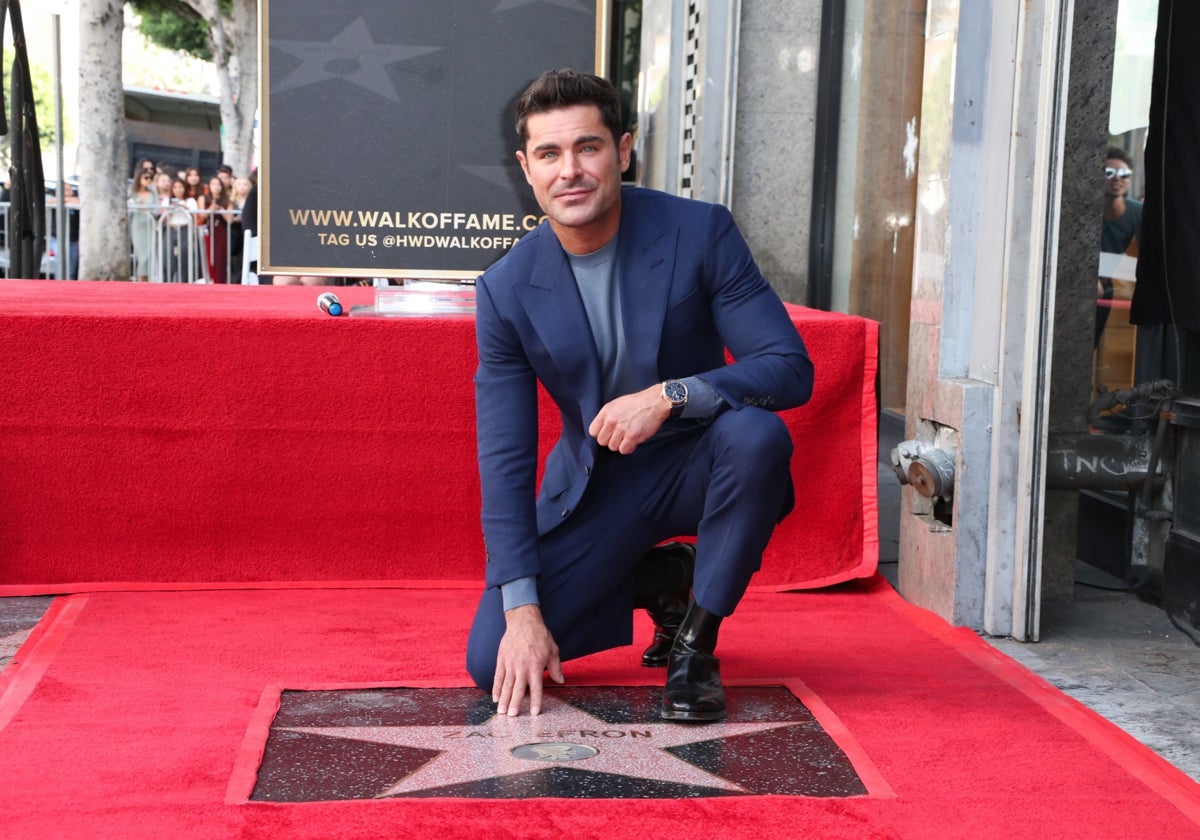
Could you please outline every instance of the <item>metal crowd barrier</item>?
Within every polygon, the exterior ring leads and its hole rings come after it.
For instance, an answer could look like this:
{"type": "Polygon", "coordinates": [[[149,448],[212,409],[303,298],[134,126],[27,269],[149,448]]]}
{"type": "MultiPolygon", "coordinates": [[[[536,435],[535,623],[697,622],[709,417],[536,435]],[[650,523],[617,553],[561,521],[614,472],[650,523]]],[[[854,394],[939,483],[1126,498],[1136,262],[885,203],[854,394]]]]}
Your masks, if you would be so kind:
{"type": "MultiPolygon", "coordinates": [[[[47,240],[43,252],[40,268],[40,276],[48,278],[56,277],[56,240],[49,234],[56,222],[56,205],[47,200],[45,226],[47,240]]],[[[0,274],[7,278],[11,264],[10,253],[9,233],[11,229],[10,220],[10,202],[0,202],[0,274]]],[[[78,212],[78,207],[68,207],[68,212],[78,212]]]]}
{"type": "Polygon", "coordinates": [[[175,205],[164,208],[159,212],[153,238],[150,282],[188,283],[208,282],[207,269],[207,260],[203,259],[202,240],[195,215],[185,207],[175,205]]]}
{"type": "MultiPolygon", "coordinates": [[[[150,272],[147,278],[152,282],[211,283],[223,276],[226,282],[237,283],[241,281],[241,268],[238,259],[242,240],[239,210],[206,211],[192,210],[183,205],[151,206],[129,203],[128,229],[132,235],[136,225],[143,225],[149,232],[150,272]],[[222,244],[217,227],[223,224],[225,233],[222,244]]],[[[47,236],[39,276],[54,280],[58,275],[56,252],[59,238],[50,234],[57,222],[57,207],[50,199],[46,207],[46,226],[47,236]]],[[[10,264],[8,235],[10,203],[0,201],[0,274],[7,277],[10,264]]],[[[77,227],[80,205],[67,207],[69,216],[68,228],[77,227]]],[[[130,279],[135,279],[137,264],[132,238],[130,242],[130,279]]],[[[69,233],[64,264],[66,276],[70,277],[69,233]]]]}
{"type": "MultiPolygon", "coordinates": [[[[206,211],[192,210],[180,204],[149,207],[130,203],[129,208],[129,227],[132,232],[135,224],[150,226],[152,235],[150,246],[150,282],[212,283],[224,277],[224,282],[240,282],[240,266],[236,261],[235,233],[240,215],[236,210],[206,211]],[[224,242],[218,234],[218,225],[224,225],[224,242]]],[[[131,260],[136,269],[136,258],[131,255],[131,260]]]]}

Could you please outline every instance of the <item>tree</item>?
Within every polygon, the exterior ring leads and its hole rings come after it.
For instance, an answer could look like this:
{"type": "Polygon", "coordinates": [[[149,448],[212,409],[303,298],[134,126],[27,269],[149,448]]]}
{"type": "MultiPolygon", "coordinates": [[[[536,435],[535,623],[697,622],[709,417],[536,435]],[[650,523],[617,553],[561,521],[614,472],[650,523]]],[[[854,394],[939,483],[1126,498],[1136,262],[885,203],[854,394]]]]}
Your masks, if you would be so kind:
{"type": "Polygon", "coordinates": [[[212,61],[217,71],[221,115],[224,131],[222,140],[224,161],[239,173],[248,173],[253,151],[253,127],[258,105],[258,31],[257,0],[128,0],[142,16],[141,31],[161,46],[186,52],[212,61]]]}
{"type": "MultiPolygon", "coordinates": [[[[212,53],[209,47],[208,26],[196,11],[181,0],[127,0],[129,6],[136,10],[139,16],[138,29],[148,40],[166,49],[183,52],[205,61],[212,61],[212,53]]],[[[228,0],[223,0],[221,7],[226,14],[231,7],[228,0]]]]}
{"type": "Polygon", "coordinates": [[[127,197],[125,174],[127,158],[122,75],[123,0],[80,0],[79,162],[83,175],[81,191],[87,210],[80,215],[80,276],[92,279],[129,280],[130,274],[127,197]]]}

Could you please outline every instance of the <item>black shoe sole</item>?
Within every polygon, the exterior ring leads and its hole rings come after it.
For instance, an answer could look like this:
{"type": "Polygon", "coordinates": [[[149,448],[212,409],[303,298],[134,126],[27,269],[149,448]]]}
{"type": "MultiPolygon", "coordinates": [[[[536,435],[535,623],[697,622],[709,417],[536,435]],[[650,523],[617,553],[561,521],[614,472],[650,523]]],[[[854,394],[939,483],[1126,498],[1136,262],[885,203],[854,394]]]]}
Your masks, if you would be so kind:
{"type": "Polygon", "coordinates": [[[672,721],[697,722],[710,722],[722,720],[726,718],[727,713],[725,709],[702,712],[698,711],[670,710],[664,708],[661,713],[661,719],[672,721]]]}

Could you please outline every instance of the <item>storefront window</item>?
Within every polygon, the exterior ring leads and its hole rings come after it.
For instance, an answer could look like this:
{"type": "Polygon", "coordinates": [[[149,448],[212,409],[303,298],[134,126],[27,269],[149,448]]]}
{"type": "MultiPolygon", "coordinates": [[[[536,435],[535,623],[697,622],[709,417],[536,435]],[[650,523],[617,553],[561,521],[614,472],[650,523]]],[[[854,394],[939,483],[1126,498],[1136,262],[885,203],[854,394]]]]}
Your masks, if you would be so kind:
{"type": "Polygon", "coordinates": [[[832,309],[880,321],[880,350],[881,407],[903,411],[908,363],[909,311],[912,283],[914,216],[918,179],[916,167],[925,37],[925,1],[915,0],[846,0],[837,160],[836,206],[833,239],[832,309]]]}
{"type": "Polygon", "coordinates": [[[1092,397],[1102,393],[1130,387],[1135,382],[1136,330],[1128,319],[1134,289],[1145,185],[1144,156],[1149,113],[1158,0],[1120,0],[1118,12],[1107,148],[1102,177],[1099,171],[1096,178],[1105,196],[1101,232],[1092,397]]]}

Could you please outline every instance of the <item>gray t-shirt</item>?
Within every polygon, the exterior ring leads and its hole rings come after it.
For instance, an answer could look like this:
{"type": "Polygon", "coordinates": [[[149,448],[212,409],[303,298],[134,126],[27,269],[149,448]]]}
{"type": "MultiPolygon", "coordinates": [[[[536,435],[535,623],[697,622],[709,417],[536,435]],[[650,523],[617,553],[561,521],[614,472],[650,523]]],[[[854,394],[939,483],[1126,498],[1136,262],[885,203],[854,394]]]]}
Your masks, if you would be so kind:
{"type": "Polygon", "coordinates": [[[618,238],[614,237],[611,241],[597,251],[584,255],[567,254],[589,322],[599,358],[602,377],[602,401],[605,403],[637,389],[626,351],[623,321],[621,317],[620,280],[617,267],[617,254],[618,238]]]}

